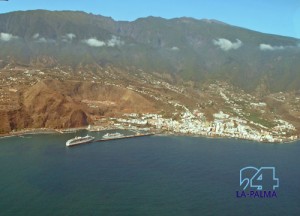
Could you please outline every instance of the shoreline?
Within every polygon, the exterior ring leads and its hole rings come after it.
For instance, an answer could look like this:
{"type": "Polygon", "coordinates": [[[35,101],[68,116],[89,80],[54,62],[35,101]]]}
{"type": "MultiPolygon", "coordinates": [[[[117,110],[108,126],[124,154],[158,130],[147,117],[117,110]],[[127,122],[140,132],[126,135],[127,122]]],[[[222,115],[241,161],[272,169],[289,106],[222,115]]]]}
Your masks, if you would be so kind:
{"type": "MultiPolygon", "coordinates": [[[[120,128],[116,127],[108,127],[95,130],[96,129],[91,129],[88,127],[80,127],[76,128],[55,129],[45,128],[26,129],[15,132],[8,133],[4,134],[0,134],[0,139],[4,138],[17,137],[21,137],[25,135],[51,134],[61,134],[74,133],[81,130],[86,130],[90,132],[99,132],[111,130],[124,130],[137,131],[145,129],[145,128],[139,128],[141,129],[133,128],[128,128],[124,127],[120,128]]],[[[293,140],[289,140],[287,139],[280,142],[281,141],[276,141],[272,142],[268,141],[260,141],[256,140],[237,137],[223,136],[215,135],[211,136],[207,136],[202,134],[191,134],[179,133],[167,131],[155,130],[156,129],[147,128],[150,131],[155,132],[155,136],[180,136],[193,137],[197,138],[198,137],[202,138],[215,139],[232,139],[249,141],[256,142],[264,144],[290,144],[295,142],[300,141],[300,139],[293,140]]]]}
{"type": "Polygon", "coordinates": [[[178,136],[182,136],[198,138],[216,139],[231,139],[247,141],[252,142],[256,142],[262,144],[290,144],[295,142],[300,141],[300,139],[294,140],[288,140],[280,142],[278,141],[271,142],[267,141],[261,141],[250,139],[241,138],[237,137],[221,136],[209,136],[193,134],[184,134],[176,133],[173,133],[169,134],[163,134],[160,136],[166,136],[171,135],[178,136]]]}
{"type": "Polygon", "coordinates": [[[17,136],[29,135],[46,134],[58,134],[69,133],[63,131],[68,131],[73,133],[74,132],[81,130],[85,130],[87,128],[85,127],[79,127],[81,128],[77,128],[59,129],[41,128],[28,129],[24,129],[19,131],[2,134],[0,134],[0,138],[19,137],[17,136]]]}
{"type": "MultiPolygon", "coordinates": [[[[14,132],[6,134],[0,134],[0,138],[20,137],[24,135],[28,135],[47,134],[61,134],[74,133],[81,130],[86,130],[92,132],[99,132],[111,130],[125,130],[136,131],[140,129],[132,128],[122,128],[112,127],[102,128],[97,130],[93,129],[89,129],[88,127],[80,127],[78,128],[56,129],[41,128],[37,129],[27,129],[16,132],[14,132]]],[[[197,138],[198,137],[202,138],[215,139],[232,139],[249,141],[256,142],[264,144],[290,144],[295,142],[300,141],[300,139],[294,140],[285,140],[281,142],[277,141],[272,142],[266,141],[261,141],[243,138],[238,137],[222,136],[216,136],[218,135],[211,136],[207,136],[200,134],[193,134],[175,133],[167,131],[161,131],[153,130],[152,128],[152,132],[156,131],[155,132],[155,136],[180,136],[193,137],[197,138]]]]}

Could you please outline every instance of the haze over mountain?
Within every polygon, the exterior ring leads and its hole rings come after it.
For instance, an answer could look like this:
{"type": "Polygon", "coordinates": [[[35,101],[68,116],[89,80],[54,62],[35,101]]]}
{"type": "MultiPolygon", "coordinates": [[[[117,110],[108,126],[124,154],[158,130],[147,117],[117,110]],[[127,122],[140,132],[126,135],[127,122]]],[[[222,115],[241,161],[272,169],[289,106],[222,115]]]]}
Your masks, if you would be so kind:
{"type": "Polygon", "coordinates": [[[109,65],[121,68],[133,67],[142,69],[147,72],[170,73],[175,81],[180,79],[193,81],[197,84],[217,79],[227,81],[248,91],[252,91],[262,88],[272,92],[300,89],[300,40],[293,38],[261,33],[230,25],[214,20],[198,20],[191,18],[166,19],[155,17],[140,18],[132,22],[116,21],[108,17],[81,12],[63,11],[52,11],[35,10],[37,11],[14,12],[0,15],[0,67],[4,67],[10,63],[41,67],[70,66],[74,68],[84,65],[109,65]]]}

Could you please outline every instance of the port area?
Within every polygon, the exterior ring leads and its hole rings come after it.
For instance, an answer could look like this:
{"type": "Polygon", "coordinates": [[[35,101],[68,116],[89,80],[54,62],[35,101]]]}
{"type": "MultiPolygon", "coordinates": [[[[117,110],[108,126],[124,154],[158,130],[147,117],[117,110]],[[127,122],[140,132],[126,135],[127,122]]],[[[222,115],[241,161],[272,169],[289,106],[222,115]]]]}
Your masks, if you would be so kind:
{"type": "Polygon", "coordinates": [[[102,142],[116,140],[124,139],[135,138],[150,136],[152,136],[156,134],[154,133],[149,133],[145,134],[138,134],[125,136],[113,138],[103,139],[94,140],[93,143],[96,142],[102,142]]]}
{"type": "Polygon", "coordinates": [[[110,141],[123,139],[138,138],[143,137],[157,135],[154,133],[148,133],[146,134],[140,134],[130,135],[119,137],[112,138],[102,139],[97,139],[89,142],[85,142],[72,145],[67,146],[69,147],[72,147],[79,146],[79,145],[92,143],[101,142],[110,141]]]}

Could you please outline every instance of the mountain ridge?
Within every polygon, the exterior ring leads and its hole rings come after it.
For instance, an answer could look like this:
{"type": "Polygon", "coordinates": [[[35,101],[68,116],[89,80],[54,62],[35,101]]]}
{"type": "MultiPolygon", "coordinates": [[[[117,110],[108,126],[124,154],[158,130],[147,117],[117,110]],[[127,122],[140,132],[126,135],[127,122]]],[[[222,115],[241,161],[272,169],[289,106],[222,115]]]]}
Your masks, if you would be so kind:
{"type": "Polygon", "coordinates": [[[70,65],[75,68],[81,64],[93,64],[98,65],[107,64],[124,68],[133,66],[149,72],[166,72],[184,79],[194,81],[200,84],[209,80],[224,79],[248,91],[255,91],[260,85],[266,85],[271,92],[299,89],[300,76],[298,72],[300,55],[299,39],[294,38],[262,33],[213,20],[205,19],[200,20],[186,17],[167,19],[159,17],[152,17],[140,18],[133,21],[116,21],[109,17],[76,11],[57,11],[36,10],[30,11],[15,12],[0,14],[0,31],[1,35],[0,46],[0,58],[8,63],[12,57],[20,64],[34,65],[37,61],[42,68],[43,62],[35,59],[52,59],[50,65],[45,60],[45,66],[70,65]]]}

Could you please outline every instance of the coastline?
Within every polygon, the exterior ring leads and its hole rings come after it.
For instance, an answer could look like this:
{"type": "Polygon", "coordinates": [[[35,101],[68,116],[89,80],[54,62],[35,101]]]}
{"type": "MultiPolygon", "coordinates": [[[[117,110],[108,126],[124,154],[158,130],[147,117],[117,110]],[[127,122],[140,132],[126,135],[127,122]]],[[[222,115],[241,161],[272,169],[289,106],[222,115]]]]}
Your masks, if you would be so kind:
{"type": "Polygon", "coordinates": [[[190,134],[174,133],[164,134],[160,135],[162,136],[167,136],[171,135],[178,136],[182,136],[199,138],[216,139],[231,139],[247,141],[252,142],[257,142],[263,144],[291,144],[295,142],[300,141],[300,139],[294,140],[288,140],[280,142],[278,141],[271,142],[267,141],[261,141],[250,139],[240,138],[236,137],[224,136],[208,136],[202,135],[190,134]]]}
{"type": "Polygon", "coordinates": [[[86,129],[86,127],[82,127],[78,128],[74,128],[60,129],[42,128],[38,128],[30,129],[31,128],[25,129],[19,130],[19,131],[2,134],[0,134],[0,140],[1,138],[16,137],[25,135],[29,135],[46,134],[56,134],[69,133],[67,132],[62,132],[65,131],[70,131],[75,132],[77,131],[86,129]]]}
{"type": "MultiPolygon", "coordinates": [[[[88,127],[67,128],[63,129],[40,128],[28,129],[24,129],[16,132],[12,132],[4,134],[0,134],[0,139],[4,138],[17,137],[21,137],[25,135],[49,134],[61,134],[74,133],[81,130],[86,130],[90,132],[101,132],[111,130],[129,130],[135,132],[145,130],[145,128],[139,128],[120,127],[116,127],[112,126],[114,127],[103,127],[96,129],[92,129],[88,127]]],[[[280,142],[281,141],[277,141],[271,142],[266,140],[262,141],[237,137],[214,135],[207,136],[203,134],[178,133],[174,132],[167,131],[148,128],[146,128],[148,130],[155,133],[155,136],[175,136],[198,137],[212,139],[232,139],[241,140],[252,141],[264,144],[291,144],[300,141],[300,139],[293,140],[289,140],[287,139],[280,142]]]]}

